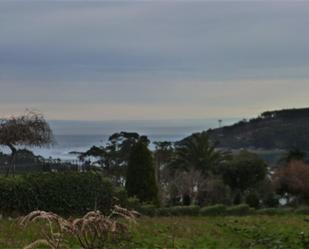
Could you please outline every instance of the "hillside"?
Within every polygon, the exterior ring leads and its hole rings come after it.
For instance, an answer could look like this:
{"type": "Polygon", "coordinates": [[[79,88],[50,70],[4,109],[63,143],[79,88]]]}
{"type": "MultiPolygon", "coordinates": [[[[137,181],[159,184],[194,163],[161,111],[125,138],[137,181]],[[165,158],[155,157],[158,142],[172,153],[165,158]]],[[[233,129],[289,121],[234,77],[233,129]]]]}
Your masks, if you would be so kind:
{"type": "Polygon", "coordinates": [[[304,108],[300,109],[288,109],[276,111],[269,111],[262,113],[259,117],[249,120],[244,120],[230,126],[226,126],[221,128],[208,130],[211,139],[218,143],[219,147],[234,149],[239,149],[243,148],[252,149],[285,149],[298,148],[302,150],[309,150],[309,108],[304,108]]]}

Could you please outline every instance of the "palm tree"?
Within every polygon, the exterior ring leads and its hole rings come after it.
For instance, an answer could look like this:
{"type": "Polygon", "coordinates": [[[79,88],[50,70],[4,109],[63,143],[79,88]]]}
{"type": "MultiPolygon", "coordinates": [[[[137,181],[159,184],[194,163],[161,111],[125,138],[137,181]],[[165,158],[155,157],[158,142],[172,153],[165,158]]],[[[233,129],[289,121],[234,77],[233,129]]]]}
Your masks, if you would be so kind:
{"type": "Polygon", "coordinates": [[[194,169],[200,171],[205,175],[207,175],[211,172],[214,172],[216,167],[222,164],[226,159],[227,154],[220,151],[216,149],[213,143],[209,139],[207,132],[202,132],[194,134],[187,138],[177,144],[176,149],[175,158],[172,164],[175,169],[180,169],[188,171],[193,168],[194,169]]]}

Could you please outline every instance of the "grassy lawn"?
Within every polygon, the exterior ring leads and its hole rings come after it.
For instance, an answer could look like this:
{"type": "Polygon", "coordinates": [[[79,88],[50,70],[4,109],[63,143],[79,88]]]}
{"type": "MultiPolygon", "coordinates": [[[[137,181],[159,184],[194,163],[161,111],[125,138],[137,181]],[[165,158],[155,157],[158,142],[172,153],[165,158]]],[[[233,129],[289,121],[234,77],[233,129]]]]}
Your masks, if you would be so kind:
{"type": "MultiPolygon", "coordinates": [[[[136,226],[132,227],[132,239],[129,245],[125,245],[111,248],[163,248],[195,248],[241,249],[253,248],[278,249],[309,248],[309,222],[306,222],[306,217],[299,215],[267,216],[259,216],[240,217],[180,217],[158,218],[141,218],[136,226]]],[[[37,239],[37,234],[40,229],[40,225],[33,225],[25,230],[19,227],[16,221],[0,220],[0,249],[19,249],[37,239]]],[[[70,248],[79,248],[75,244],[72,240],[70,248]]]]}

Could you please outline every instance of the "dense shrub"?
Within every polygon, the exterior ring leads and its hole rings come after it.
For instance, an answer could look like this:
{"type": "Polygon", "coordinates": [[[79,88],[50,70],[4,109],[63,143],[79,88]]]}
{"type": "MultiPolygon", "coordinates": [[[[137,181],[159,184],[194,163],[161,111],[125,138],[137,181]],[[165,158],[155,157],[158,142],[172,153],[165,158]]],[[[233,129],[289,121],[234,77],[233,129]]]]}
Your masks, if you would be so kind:
{"type": "Polygon", "coordinates": [[[259,197],[255,192],[251,192],[246,196],[245,200],[247,205],[248,203],[248,205],[253,208],[257,208],[256,209],[260,207],[260,202],[259,197]]]}
{"type": "Polygon", "coordinates": [[[221,204],[229,205],[232,204],[232,200],[231,191],[230,187],[224,183],[222,179],[218,177],[211,177],[204,182],[204,184],[201,189],[200,188],[198,193],[197,200],[197,201],[200,206],[207,206],[221,204]]]}
{"type": "Polygon", "coordinates": [[[242,194],[239,192],[237,192],[233,199],[233,204],[236,205],[240,205],[242,202],[242,194]]]}
{"type": "Polygon", "coordinates": [[[122,207],[126,207],[127,209],[128,205],[128,195],[126,190],[122,187],[116,187],[113,192],[113,194],[114,202],[122,207]]]}
{"type": "Polygon", "coordinates": [[[32,193],[32,189],[20,176],[15,178],[1,178],[0,183],[0,209],[2,214],[17,213],[17,214],[21,213],[25,213],[32,208],[35,204],[34,194],[32,193]]]}
{"type": "Polygon", "coordinates": [[[304,207],[299,207],[299,208],[295,210],[295,213],[299,214],[308,215],[309,215],[309,207],[307,206],[302,206],[304,207]]]}
{"type": "Polygon", "coordinates": [[[278,207],[279,205],[279,199],[274,193],[270,193],[268,194],[267,194],[263,201],[263,205],[267,207],[272,207],[270,208],[278,207]]]}
{"type": "Polygon", "coordinates": [[[173,216],[195,216],[199,215],[199,210],[201,209],[197,206],[175,206],[170,208],[170,214],[173,216]]]}
{"type": "Polygon", "coordinates": [[[157,211],[157,215],[160,216],[171,216],[171,208],[165,207],[167,208],[159,208],[157,211]]]}
{"type": "MultiPolygon", "coordinates": [[[[285,194],[289,194],[289,196],[295,198],[289,198],[296,201],[296,205],[309,203],[309,166],[303,162],[299,161],[293,161],[286,166],[287,167],[282,167],[276,170],[272,177],[277,194],[281,195],[285,194]]],[[[291,204],[293,203],[288,203],[291,204]]]]}
{"type": "Polygon", "coordinates": [[[151,216],[151,217],[156,215],[157,211],[157,209],[155,205],[151,204],[145,204],[141,206],[136,210],[138,211],[143,215],[150,216],[151,216]]]}
{"type": "Polygon", "coordinates": [[[141,205],[140,200],[136,197],[129,197],[127,200],[125,208],[126,206],[129,209],[137,210],[139,209],[141,205]]]}
{"type": "Polygon", "coordinates": [[[232,160],[228,161],[222,168],[222,173],[224,182],[231,187],[232,190],[238,190],[243,193],[245,191],[251,188],[255,188],[258,183],[264,180],[267,174],[267,167],[266,163],[255,154],[247,151],[240,151],[238,154],[233,156],[232,160]]]}
{"type": "Polygon", "coordinates": [[[226,206],[221,204],[217,204],[219,205],[216,205],[205,207],[200,210],[200,214],[202,215],[209,216],[224,215],[226,210],[226,206]]]}
{"type": "Polygon", "coordinates": [[[122,187],[118,187],[114,189],[114,194],[113,196],[117,204],[118,204],[122,207],[124,207],[130,210],[138,210],[141,205],[141,204],[140,200],[136,197],[128,197],[127,191],[123,188],[122,187]]]}
{"type": "Polygon", "coordinates": [[[114,194],[113,188],[111,182],[107,179],[102,177],[102,175],[90,172],[85,173],[71,172],[63,173],[47,173],[33,174],[25,176],[19,176],[15,178],[0,178],[0,212],[4,214],[10,214],[15,212],[19,214],[23,214],[37,209],[49,211],[65,215],[83,214],[90,210],[96,209],[103,210],[109,210],[112,204],[112,198],[114,194]]]}
{"type": "Polygon", "coordinates": [[[250,209],[249,205],[245,204],[241,204],[239,205],[230,207],[226,209],[226,214],[229,215],[237,215],[235,216],[247,215],[251,213],[252,213],[252,209],[250,209]]]}

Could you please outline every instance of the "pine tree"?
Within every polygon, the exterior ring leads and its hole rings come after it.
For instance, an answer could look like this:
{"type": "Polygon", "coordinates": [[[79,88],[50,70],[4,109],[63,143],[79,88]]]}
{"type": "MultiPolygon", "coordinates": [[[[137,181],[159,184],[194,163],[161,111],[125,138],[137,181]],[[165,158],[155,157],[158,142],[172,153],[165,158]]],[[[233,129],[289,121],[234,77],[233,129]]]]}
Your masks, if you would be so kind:
{"type": "Polygon", "coordinates": [[[140,201],[145,202],[150,202],[154,204],[158,204],[158,190],[155,178],[155,172],[153,160],[152,155],[145,142],[140,141],[134,145],[131,151],[127,170],[126,187],[129,196],[134,197],[132,196],[138,197],[140,201]]]}

